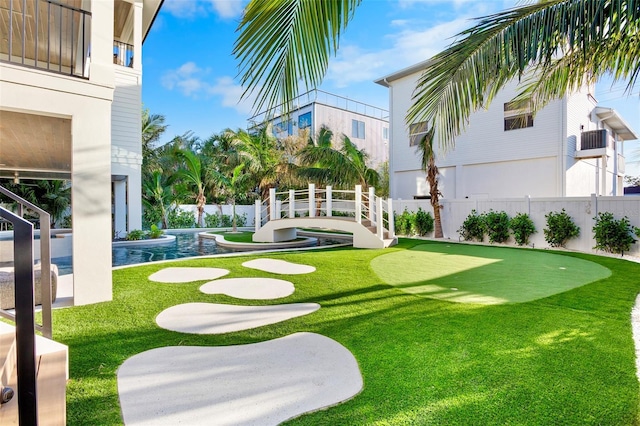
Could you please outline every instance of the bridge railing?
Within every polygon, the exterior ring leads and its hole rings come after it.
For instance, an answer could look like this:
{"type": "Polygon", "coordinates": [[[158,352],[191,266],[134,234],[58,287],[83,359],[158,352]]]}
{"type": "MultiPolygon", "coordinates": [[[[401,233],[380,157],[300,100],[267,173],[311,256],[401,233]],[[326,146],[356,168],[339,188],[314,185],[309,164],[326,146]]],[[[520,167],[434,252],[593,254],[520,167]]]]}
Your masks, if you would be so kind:
{"type": "Polygon", "coordinates": [[[266,200],[255,200],[255,230],[260,229],[267,221],[299,217],[353,217],[359,224],[368,221],[368,226],[375,227],[377,235],[381,238],[385,238],[385,230],[391,239],[394,235],[394,227],[392,203],[391,199],[383,199],[375,195],[375,188],[371,187],[363,193],[361,185],[357,185],[354,190],[335,190],[330,186],[323,188],[316,188],[314,184],[309,184],[308,189],[298,190],[292,190],[278,192],[275,188],[270,189],[269,196],[266,200]]]}

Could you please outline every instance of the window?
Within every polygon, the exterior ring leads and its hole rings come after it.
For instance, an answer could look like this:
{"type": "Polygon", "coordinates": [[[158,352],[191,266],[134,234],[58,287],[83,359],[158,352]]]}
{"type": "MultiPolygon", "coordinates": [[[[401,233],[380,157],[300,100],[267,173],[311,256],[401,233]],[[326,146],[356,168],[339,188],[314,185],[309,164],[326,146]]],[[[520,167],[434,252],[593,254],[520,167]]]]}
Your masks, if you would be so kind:
{"type": "Polygon", "coordinates": [[[383,140],[388,140],[389,138],[389,128],[387,127],[383,127],[383,140]]]}
{"type": "Polygon", "coordinates": [[[512,130],[530,127],[533,127],[533,116],[531,112],[531,103],[530,99],[525,101],[519,101],[509,102],[504,104],[504,131],[512,130]]]}
{"type": "Polygon", "coordinates": [[[311,122],[311,112],[306,112],[308,113],[303,114],[298,117],[298,128],[301,130],[306,128],[311,127],[312,123],[311,122]]]}
{"type": "Polygon", "coordinates": [[[409,146],[415,146],[419,145],[421,139],[424,138],[428,131],[428,127],[427,122],[421,122],[415,123],[410,125],[409,134],[409,146]]]}
{"type": "Polygon", "coordinates": [[[365,124],[363,121],[355,120],[356,119],[352,120],[352,137],[354,138],[365,139],[365,124]]]}

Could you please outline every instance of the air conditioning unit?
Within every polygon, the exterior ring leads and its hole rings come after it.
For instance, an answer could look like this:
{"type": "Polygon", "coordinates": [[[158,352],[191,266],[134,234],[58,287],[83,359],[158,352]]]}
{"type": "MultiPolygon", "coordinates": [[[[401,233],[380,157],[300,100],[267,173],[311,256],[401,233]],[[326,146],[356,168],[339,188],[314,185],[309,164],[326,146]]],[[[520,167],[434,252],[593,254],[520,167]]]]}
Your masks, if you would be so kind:
{"type": "Polygon", "coordinates": [[[597,149],[606,148],[608,138],[606,129],[601,129],[599,130],[595,130],[583,132],[581,135],[581,140],[580,149],[582,150],[597,149]]]}

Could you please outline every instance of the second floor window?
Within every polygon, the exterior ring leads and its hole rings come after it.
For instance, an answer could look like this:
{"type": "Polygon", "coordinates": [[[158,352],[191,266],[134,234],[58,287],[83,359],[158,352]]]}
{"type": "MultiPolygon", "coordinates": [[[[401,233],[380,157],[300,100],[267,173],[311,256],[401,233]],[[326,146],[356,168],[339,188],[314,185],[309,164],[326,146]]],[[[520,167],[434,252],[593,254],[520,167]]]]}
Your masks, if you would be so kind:
{"type": "Polygon", "coordinates": [[[365,123],[362,121],[356,120],[352,120],[352,137],[354,138],[365,139],[365,123]]]}
{"type": "Polygon", "coordinates": [[[533,127],[533,119],[531,101],[516,101],[512,102],[504,103],[504,131],[506,131],[524,128],[533,127]]]}
{"type": "Polygon", "coordinates": [[[421,122],[415,123],[410,125],[409,132],[409,146],[418,146],[422,138],[427,134],[428,128],[427,122],[421,122]]]}

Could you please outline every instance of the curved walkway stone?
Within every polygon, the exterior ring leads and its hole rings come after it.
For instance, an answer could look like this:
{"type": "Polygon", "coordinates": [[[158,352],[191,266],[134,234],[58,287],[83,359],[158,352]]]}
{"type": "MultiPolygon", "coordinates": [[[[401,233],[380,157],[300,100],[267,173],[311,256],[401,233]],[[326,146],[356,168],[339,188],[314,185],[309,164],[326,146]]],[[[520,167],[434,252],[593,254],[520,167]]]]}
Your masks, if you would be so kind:
{"type": "Polygon", "coordinates": [[[250,329],[276,323],[312,313],[320,308],[320,304],[310,303],[304,303],[261,306],[245,306],[209,303],[186,303],[167,308],[156,317],[156,323],[161,327],[169,330],[186,333],[201,334],[219,334],[250,329]]]}
{"type": "Polygon", "coordinates": [[[313,333],[297,333],[281,338],[254,344],[220,347],[168,347],[153,349],[134,356],[125,361],[118,371],[118,387],[124,422],[127,426],[158,425],[275,425],[304,413],[334,405],[351,398],[362,390],[363,382],[356,360],[346,348],[332,339],[313,333]]]}
{"type": "Polygon", "coordinates": [[[229,278],[209,282],[200,287],[200,291],[206,294],[223,294],[236,298],[252,300],[262,300],[282,298],[291,295],[295,290],[293,283],[283,280],[271,278],[229,278]]]}
{"type": "Polygon", "coordinates": [[[242,263],[242,266],[267,272],[279,274],[305,274],[313,272],[316,270],[313,266],[298,264],[282,260],[264,258],[256,259],[242,263]]]}
{"type": "Polygon", "coordinates": [[[158,271],[149,276],[149,280],[164,283],[184,283],[202,280],[213,280],[229,274],[230,271],[221,268],[201,267],[169,267],[158,271]]]}

